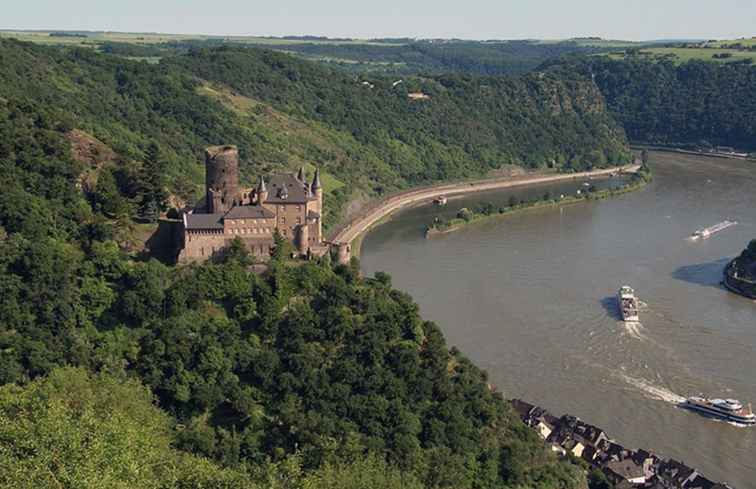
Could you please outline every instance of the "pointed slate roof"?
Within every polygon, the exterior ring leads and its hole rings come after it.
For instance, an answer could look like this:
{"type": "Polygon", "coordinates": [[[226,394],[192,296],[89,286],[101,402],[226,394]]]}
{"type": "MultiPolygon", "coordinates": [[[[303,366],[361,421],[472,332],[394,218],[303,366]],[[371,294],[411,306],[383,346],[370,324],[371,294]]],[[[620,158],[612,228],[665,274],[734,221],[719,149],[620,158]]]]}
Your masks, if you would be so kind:
{"type": "Polygon", "coordinates": [[[321,189],[320,173],[319,168],[316,168],[315,174],[312,182],[311,189],[313,192],[317,189],[321,189]]]}

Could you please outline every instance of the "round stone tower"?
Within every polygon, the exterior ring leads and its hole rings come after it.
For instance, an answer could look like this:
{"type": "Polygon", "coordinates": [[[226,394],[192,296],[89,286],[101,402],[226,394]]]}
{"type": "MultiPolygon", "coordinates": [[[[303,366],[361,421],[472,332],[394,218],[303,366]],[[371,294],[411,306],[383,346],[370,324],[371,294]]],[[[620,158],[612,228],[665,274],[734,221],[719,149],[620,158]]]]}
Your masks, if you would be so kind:
{"type": "Polygon", "coordinates": [[[206,191],[207,209],[209,213],[224,213],[236,204],[239,199],[239,159],[237,146],[224,145],[222,146],[214,146],[207,148],[205,152],[206,164],[206,191]]]}
{"type": "Polygon", "coordinates": [[[298,250],[301,255],[307,255],[309,247],[309,230],[307,222],[306,222],[298,226],[297,230],[298,250]]]}

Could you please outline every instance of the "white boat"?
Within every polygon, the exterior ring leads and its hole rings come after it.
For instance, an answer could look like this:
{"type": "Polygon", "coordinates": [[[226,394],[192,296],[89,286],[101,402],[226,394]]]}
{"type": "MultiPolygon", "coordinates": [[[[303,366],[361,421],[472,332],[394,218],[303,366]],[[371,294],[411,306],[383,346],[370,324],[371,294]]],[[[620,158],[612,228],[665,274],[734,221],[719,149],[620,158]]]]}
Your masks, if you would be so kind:
{"type": "Polygon", "coordinates": [[[754,415],[750,404],[745,408],[740,401],[733,399],[709,399],[702,397],[690,397],[678,405],[681,407],[695,411],[709,417],[739,424],[752,426],[756,424],[756,415],[754,415]]]}
{"type": "Polygon", "coordinates": [[[712,226],[698,229],[691,236],[692,239],[705,239],[716,233],[733,226],[737,225],[737,221],[726,220],[712,226]]]}
{"type": "Polygon", "coordinates": [[[443,196],[440,196],[433,199],[433,203],[441,206],[446,205],[448,200],[447,197],[443,196]]]}
{"type": "Polygon", "coordinates": [[[624,284],[619,290],[617,295],[618,305],[621,314],[624,321],[638,321],[639,317],[638,313],[639,307],[639,302],[632,288],[624,284]]]}

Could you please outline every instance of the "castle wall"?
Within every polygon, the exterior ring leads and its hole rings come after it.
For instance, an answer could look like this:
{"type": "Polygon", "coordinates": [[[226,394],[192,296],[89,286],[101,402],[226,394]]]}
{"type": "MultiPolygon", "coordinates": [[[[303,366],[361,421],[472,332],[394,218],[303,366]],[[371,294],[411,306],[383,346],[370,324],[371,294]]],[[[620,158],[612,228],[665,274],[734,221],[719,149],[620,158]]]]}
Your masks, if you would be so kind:
{"type": "Polygon", "coordinates": [[[272,234],[264,235],[246,235],[216,231],[208,231],[186,230],[184,236],[185,244],[179,256],[179,261],[183,263],[195,261],[204,261],[223,252],[236,237],[240,238],[249,252],[260,260],[267,260],[274,245],[272,234]]]}
{"type": "Polygon", "coordinates": [[[184,247],[179,256],[179,261],[183,262],[188,261],[203,261],[213,256],[227,246],[227,238],[221,230],[185,230],[184,235],[184,247]]]}
{"type": "Polygon", "coordinates": [[[288,240],[292,241],[297,237],[296,228],[306,222],[307,204],[285,203],[287,204],[265,204],[265,207],[275,213],[276,217],[275,220],[276,226],[283,237],[288,240]]]}

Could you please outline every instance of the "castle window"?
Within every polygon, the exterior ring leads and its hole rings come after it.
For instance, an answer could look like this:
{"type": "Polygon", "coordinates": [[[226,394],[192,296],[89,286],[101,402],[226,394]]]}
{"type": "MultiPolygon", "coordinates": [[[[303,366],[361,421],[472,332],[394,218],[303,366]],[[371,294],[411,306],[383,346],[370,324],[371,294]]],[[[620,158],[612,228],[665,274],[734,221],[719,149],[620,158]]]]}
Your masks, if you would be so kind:
{"type": "Polygon", "coordinates": [[[281,217],[281,224],[285,224],[286,223],[286,219],[285,217],[281,217]]]}
{"type": "Polygon", "coordinates": [[[297,217],[296,219],[296,223],[299,224],[301,224],[301,217],[297,217]]]}
{"type": "Polygon", "coordinates": [[[243,219],[239,221],[240,226],[241,225],[244,225],[245,221],[243,219]]]}
{"type": "Polygon", "coordinates": [[[301,205],[297,205],[297,211],[301,211],[301,205]]]}

